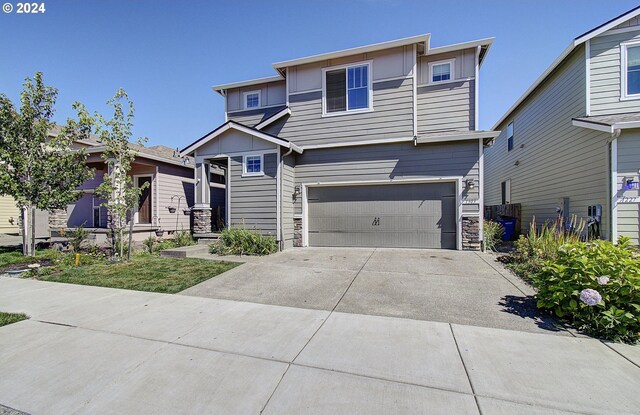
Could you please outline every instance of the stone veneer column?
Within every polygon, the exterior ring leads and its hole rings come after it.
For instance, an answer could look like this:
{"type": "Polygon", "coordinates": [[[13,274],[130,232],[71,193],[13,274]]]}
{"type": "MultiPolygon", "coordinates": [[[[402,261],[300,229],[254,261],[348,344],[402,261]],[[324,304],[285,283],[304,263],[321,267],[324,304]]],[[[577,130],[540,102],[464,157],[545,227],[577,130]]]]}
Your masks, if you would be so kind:
{"type": "Polygon", "coordinates": [[[295,218],[293,219],[294,225],[294,233],[293,246],[296,247],[302,247],[302,219],[300,218],[295,218]]]}
{"type": "Polygon", "coordinates": [[[480,230],[479,228],[480,218],[476,216],[468,216],[462,218],[462,250],[480,250],[480,230]]]}
{"type": "Polygon", "coordinates": [[[193,234],[203,234],[212,232],[212,209],[208,207],[199,207],[195,206],[192,208],[193,220],[193,234]]]}
{"type": "Polygon", "coordinates": [[[60,209],[49,213],[48,217],[49,229],[50,231],[55,232],[66,229],[68,217],[66,209],[60,209]]]}

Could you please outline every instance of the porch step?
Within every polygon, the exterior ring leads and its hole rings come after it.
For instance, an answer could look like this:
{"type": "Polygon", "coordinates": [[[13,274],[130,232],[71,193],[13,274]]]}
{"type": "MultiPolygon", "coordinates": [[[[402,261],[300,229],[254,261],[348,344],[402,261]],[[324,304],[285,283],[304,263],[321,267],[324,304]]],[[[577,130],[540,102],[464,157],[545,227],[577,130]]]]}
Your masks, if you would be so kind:
{"type": "Polygon", "coordinates": [[[164,250],[160,252],[160,257],[177,258],[186,258],[208,253],[209,249],[208,245],[197,244],[199,245],[195,245],[173,248],[164,250]]]}
{"type": "Polygon", "coordinates": [[[197,241],[198,245],[207,245],[207,246],[214,242],[218,240],[220,235],[219,233],[203,233],[201,234],[194,234],[193,236],[197,241]]]}
{"type": "Polygon", "coordinates": [[[198,239],[197,240],[197,244],[200,245],[205,245],[207,246],[217,241],[219,239],[217,238],[200,238],[198,239]]]}

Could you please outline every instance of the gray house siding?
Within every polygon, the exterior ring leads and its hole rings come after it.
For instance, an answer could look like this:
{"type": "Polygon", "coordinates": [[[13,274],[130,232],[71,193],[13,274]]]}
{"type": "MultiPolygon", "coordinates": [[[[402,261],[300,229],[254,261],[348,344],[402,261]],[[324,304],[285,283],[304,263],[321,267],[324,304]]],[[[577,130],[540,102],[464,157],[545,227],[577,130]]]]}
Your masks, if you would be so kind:
{"type": "Polygon", "coordinates": [[[285,249],[293,247],[294,241],[294,197],[295,175],[294,167],[295,161],[295,157],[290,155],[284,158],[281,173],[282,174],[281,195],[282,205],[281,209],[282,221],[282,238],[285,249]]]}
{"type": "Polygon", "coordinates": [[[470,80],[426,86],[418,86],[417,91],[417,113],[418,133],[424,133],[451,130],[466,131],[475,129],[475,80],[470,80]]]}
{"type": "Polygon", "coordinates": [[[257,229],[266,234],[277,236],[277,185],[276,181],[277,169],[277,154],[273,153],[264,154],[264,176],[242,177],[242,169],[243,155],[235,155],[230,158],[230,221],[232,227],[244,227],[250,229],[257,229]]]}
{"type": "Polygon", "coordinates": [[[194,172],[192,168],[180,167],[162,163],[158,167],[158,174],[156,178],[158,187],[159,206],[158,210],[161,227],[166,230],[189,230],[190,226],[190,216],[183,213],[182,209],[193,206],[194,202],[194,172]],[[173,214],[169,212],[168,207],[171,206],[178,208],[178,198],[180,203],[179,209],[173,214]],[[170,199],[174,196],[173,201],[170,199]]]}
{"type": "MultiPolygon", "coordinates": [[[[586,80],[584,46],[581,46],[560,66],[498,128],[502,132],[492,147],[485,151],[485,205],[501,204],[501,181],[511,180],[511,203],[522,203],[522,218],[523,230],[527,229],[534,216],[539,223],[556,217],[561,198],[569,197],[570,214],[586,217],[588,205],[601,204],[605,213],[608,205],[609,171],[607,138],[605,134],[572,126],[572,117],[584,116],[586,108],[585,85],[586,80]],[[514,149],[507,152],[507,124],[514,121],[514,149]]],[[[605,214],[601,226],[601,236],[609,235],[610,218],[605,214]]]]}
{"type": "Polygon", "coordinates": [[[590,92],[591,116],[640,111],[640,100],[621,100],[621,50],[620,43],[635,40],[640,40],[640,26],[637,31],[599,36],[591,40],[590,79],[590,92]]]}
{"type": "Polygon", "coordinates": [[[617,191],[617,204],[618,236],[625,236],[630,238],[634,244],[640,245],[640,223],[639,204],[637,199],[640,195],[640,191],[636,189],[625,190],[625,182],[627,179],[637,182],[639,179],[638,169],[640,168],[640,133],[637,129],[632,132],[624,132],[617,140],[617,189],[622,189],[617,191]],[[634,198],[634,200],[624,201],[624,198],[634,198]]]}
{"type": "Polygon", "coordinates": [[[251,91],[260,91],[261,99],[261,107],[280,105],[284,105],[286,102],[286,93],[285,80],[281,81],[265,83],[242,87],[243,88],[235,88],[227,90],[226,103],[227,107],[226,108],[227,112],[241,111],[244,110],[243,93],[251,91]]]}
{"type": "MultiPolygon", "coordinates": [[[[376,180],[434,178],[448,176],[462,176],[463,180],[472,179],[477,183],[478,173],[479,143],[475,140],[460,142],[432,144],[415,146],[412,142],[307,151],[296,157],[295,180],[297,185],[321,182],[365,181],[376,180]]],[[[468,202],[478,201],[477,187],[473,190],[463,195],[468,202]]],[[[300,197],[295,204],[295,214],[302,214],[300,197]]],[[[478,211],[478,204],[469,207],[478,211]]]]}

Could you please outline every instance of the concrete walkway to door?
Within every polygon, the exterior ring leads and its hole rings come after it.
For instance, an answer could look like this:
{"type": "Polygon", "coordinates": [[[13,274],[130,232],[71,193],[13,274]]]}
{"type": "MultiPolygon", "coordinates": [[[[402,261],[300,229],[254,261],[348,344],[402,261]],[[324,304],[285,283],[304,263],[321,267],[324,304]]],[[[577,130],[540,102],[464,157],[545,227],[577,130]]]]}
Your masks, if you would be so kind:
{"type": "Polygon", "coordinates": [[[462,251],[371,248],[296,248],[250,262],[184,291],[182,295],[187,295],[322,310],[395,317],[516,330],[571,335],[568,331],[557,328],[554,320],[537,311],[532,289],[500,266],[492,255],[462,251]]]}

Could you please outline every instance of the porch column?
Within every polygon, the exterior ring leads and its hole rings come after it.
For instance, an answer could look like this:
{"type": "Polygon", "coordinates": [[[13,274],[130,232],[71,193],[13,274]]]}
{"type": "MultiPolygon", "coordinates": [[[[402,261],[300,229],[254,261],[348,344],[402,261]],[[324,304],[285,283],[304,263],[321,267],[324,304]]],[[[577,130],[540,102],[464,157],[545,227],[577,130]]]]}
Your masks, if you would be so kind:
{"type": "Polygon", "coordinates": [[[193,233],[196,234],[210,233],[212,230],[212,224],[210,200],[210,166],[208,162],[203,161],[201,162],[196,162],[195,175],[195,203],[192,209],[193,221],[193,233]]]}

